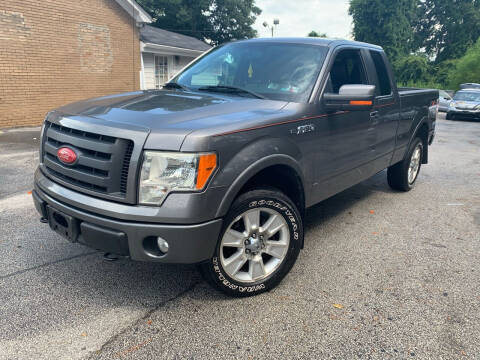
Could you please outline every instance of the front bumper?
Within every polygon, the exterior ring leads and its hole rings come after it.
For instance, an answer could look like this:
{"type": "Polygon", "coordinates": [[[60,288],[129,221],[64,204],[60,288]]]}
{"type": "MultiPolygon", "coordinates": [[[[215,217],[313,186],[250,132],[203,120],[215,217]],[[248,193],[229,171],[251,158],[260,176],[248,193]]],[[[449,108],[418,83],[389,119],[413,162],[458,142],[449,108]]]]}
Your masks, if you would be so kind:
{"type": "Polygon", "coordinates": [[[453,110],[451,108],[448,112],[449,117],[452,117],[462,119],[471,119],[480,120],[480,111],[459,110],[457,109],[453,110]]]}
{"type": "MultiPolygon", "coordinates": [[[[36,179],[35,188],[32,193],[35,206],[43,218],[49,218],[47,210],[60,212],[73,220],[76,233],[75,240],[92,248],[124,256],[129,256],[132,260],[168,263],[197,263],[212,258],[222,226],[222,219],[217,219],[197,224],[162,224],[127,220],[130,212],[133,219],[138,211],[137,207],[121,205],[123,214],[122,219],[109,217],[94,212],[81,209],[58,199],[44,190],[36,179]],[[156,238],[160,237],[168,242],[170,248],[166,254],[160,255],[151,249],[152,240],[156,238]]],[[[111,203],[112,208],[117,204],[111,203]]]]}

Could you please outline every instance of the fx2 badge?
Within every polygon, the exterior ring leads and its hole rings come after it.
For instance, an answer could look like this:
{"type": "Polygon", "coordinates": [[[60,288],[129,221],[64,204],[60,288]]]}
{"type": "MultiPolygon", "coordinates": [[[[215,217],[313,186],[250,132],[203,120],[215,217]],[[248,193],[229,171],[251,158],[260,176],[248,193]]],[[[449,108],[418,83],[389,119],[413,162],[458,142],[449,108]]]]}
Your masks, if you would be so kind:
{"type": "Polygon", "coordinates": [[[297,128],[293,129],[290,130],[290,133],[294,135],[299,135],[315,131],[315,125],[311,124],[307,124],[307,125],[298,126],[297,128]]]}

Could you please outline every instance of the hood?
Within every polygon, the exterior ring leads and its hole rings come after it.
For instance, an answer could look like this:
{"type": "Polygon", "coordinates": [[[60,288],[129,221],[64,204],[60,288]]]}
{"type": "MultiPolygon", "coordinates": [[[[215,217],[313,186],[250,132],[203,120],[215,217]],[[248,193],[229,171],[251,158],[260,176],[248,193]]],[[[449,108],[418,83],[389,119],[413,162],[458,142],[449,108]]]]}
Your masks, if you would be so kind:
{"type": "MultiPolygon", "coordinates": [[[[236,123],[269,117],[280,110],[287,104],[286,102],[202,92],[187,92],[178,90],[149,90],[95,98],[70,104],[59,108],[58,112],[76,117],[88,117],[101,120],[106,127],[110,122],[117,127],[123,125],[140,127],[148,130],[150,138],[154,138],[156,143],[161,143],[164,150],[179,150],[185,136],[196,130],[212,128],[221,130],[222,128],[231,126],[236,123]]],[[[147,145],[152,146],[151,142],[147,140],[147,145]]]]}
{"type": "Polygon", "coordinates": [[[471,110],[475,109],[480,108],[480,102],[474,101],[468,101],[456,100],[452,100],[452,103],[455,107],[460,109],[471,110]]]}

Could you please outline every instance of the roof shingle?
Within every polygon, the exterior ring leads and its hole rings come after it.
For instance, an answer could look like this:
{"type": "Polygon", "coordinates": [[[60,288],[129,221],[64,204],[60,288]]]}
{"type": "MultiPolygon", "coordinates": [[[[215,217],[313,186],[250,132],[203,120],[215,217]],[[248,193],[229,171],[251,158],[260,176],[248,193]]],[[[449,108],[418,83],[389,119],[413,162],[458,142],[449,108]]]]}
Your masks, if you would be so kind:
{"type": "Polygon", "coordinates": [[[140,39],[145,43],[151,43],[159,45],[169,46],[186,49],[192,50],[203,51],[209,50],[211,46],[202,41],[192,37],[172,32],[148,25],[146,25],[140,29],[140,39]]]}

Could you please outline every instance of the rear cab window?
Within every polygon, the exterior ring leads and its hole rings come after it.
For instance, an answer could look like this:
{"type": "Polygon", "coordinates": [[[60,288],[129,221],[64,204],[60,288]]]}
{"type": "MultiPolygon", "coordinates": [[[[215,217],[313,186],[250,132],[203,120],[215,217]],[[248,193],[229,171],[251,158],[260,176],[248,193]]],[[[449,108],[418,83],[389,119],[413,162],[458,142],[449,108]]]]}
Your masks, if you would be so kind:
{"type": "Polygon", "coordinates": [[[390,76],[387,69],[382,53],[378,52],[379,51],[369,50],[375,68],[377,80],[377,85],[376,83],[377,88],[376,93],[377,91],[377,96],[389,96],[393,95],[392,90],[392,86],[390,76]]]}

